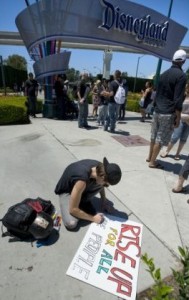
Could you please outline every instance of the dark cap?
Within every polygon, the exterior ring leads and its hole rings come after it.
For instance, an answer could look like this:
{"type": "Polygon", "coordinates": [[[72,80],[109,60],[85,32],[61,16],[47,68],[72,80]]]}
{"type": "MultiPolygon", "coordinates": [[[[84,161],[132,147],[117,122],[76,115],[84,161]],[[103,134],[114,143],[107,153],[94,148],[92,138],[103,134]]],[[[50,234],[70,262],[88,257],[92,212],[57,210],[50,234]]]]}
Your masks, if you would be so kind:
{"type": "Polygon", "coordinates": [[[105,158],[107,157],[104,157],[103,162],[108,183],[111,185],[115,185],[120,181],[122,174],[120,167],[117,164],[113,163],[109,163],[107,159],[105,158]]]}

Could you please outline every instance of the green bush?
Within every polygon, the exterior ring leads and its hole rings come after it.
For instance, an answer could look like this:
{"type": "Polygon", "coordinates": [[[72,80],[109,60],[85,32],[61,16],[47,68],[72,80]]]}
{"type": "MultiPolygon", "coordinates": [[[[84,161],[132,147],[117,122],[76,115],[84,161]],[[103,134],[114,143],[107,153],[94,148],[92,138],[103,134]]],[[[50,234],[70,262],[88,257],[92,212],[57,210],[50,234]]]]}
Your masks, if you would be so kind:
{"type": "Polygon", "coordinates": [[[127,105],[126,110],[129,111],[136,112],[140,112],[139,101],[137,100],[129,100],[128,98],[127,103],[127,105]]]}
{"type": "MultiPolygon", "coordinates": [[[[22,96],[10,96],[5,97],[0,97],[0,125],[19,124],[26,124],[30,123],[29,117],[28,117],[27,113],[27,109],[25,104],[26,100],[26,97],[22,96]]],[[[38,100],[37,103],[37,108],[36,106],[37,113],[41,113],[42,111],[42,105],[43,107],[42,101],[38,100]]]]}
{"type": "Polygon", "coordinates": [[[19,96],[21,97],[16,96],[18,97],[1,97],[0,100],[0,125],[17,124],[24,124],[29,123],[29,119],[27,115],[27,112],[25,104],[26,99],[27,98],[19,96]]]}
{"type": "Polygon", "coordinates": [[[139,99],[140,101],[141,95],[138,93],[133,93],[129,92],[128,94],[127,101],[127,105],[126,110],[129,111],[136,112],[140,112],[139,99]]]}
{"type": "Polygon", "coordinates": [[[43,109],[43,104],[42,100],[37,100],[36,105],[36,111],[37,115],[38,113],[42,113],[43,109]]]}

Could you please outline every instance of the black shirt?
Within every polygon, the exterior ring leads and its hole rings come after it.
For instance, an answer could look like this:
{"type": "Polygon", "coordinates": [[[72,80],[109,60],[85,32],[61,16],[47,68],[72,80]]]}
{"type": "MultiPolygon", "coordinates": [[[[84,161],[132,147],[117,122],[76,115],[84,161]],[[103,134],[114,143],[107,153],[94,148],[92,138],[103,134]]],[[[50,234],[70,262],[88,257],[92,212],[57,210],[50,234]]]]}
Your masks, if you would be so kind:
{"type": "Polygon", "coordinates": [[[26,91],[26,95],[28,96],[32,96],[32,97],[36,96],[36,92],[38,89],[38,84],[36,80],[34,79],[30,80],[29,78],[27,81],[26,79],[25,85],[26,91]]]}
{"type": "Polygon", "coordinates": [[[99,161],[89,159],[85,159],[77,162],[75,162],[69,165],[64,171],[59,181],[56,186],[55,190],[55,194],[58,194],[67,193],[71,194],[72,190],[74,186],[77,181],[81,180],[86,182],[86,188],[82,196],[82,198],[86,196],[90,198],[91,197],[96,194],[102,189],[101,185],[97,184],[95,179],[90,178],[91,174],[91,169],[99,164],[99,161]]]}
{"type": "Polygon", "coordinates": [[[157,91],[155,99],[155,105],[154,105],[156,114],[157,113],[164,114],[171,114],[175,112],[175,110],[181,111],[182,109],[182,104],[184,100],[184,96],[186,83],[186,76],[181,67],[180,67],[176,65],[172,65],[171,67],[160,76],[160,80],[157,89],[157,91]]]}
{"type": "Polygon", "coordinates": [[[55,93],[57,98],[60,97],[62,97],[64,93],[63,92],[63,84],[58,80],[56,80],[54,86],[55,93]]]}
{"type": "Polygon", "coordinates": [[[110,92],[113,91],[113,97],[112,95],[109,99],[109,102],[114,103],[116,103],[114,97],[118,89],[119,85],[118,81],[116,80],[114,80],[110,82],[109,86],[109,90],[110,92]]]}

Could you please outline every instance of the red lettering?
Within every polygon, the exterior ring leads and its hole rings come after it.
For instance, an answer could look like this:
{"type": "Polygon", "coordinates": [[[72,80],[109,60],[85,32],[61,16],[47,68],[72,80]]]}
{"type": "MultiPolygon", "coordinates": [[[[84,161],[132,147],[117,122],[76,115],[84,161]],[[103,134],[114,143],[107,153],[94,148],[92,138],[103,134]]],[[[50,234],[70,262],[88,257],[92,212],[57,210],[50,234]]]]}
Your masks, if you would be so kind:
{"type": "Polygon", "coordinates": [[[138,236],[140,234],[141,230],[142,229],[138,226],[134,226],[126,224],[122,224],[121,234],[122,234],[127,231],[131,231],[132,232],[134,236],[138,236]]]}
{"type": "Polygon", "coordinates": [[[132,282],[124,278],[123,277],[123,276],[128,278],[133,279],[132,275],[125,271],[114,267],[110,271],[114,277],[110,276],[108,276],[108,280],[110,280],[116,283],[117,283],[117,288],[116,292],[122,294],[126,295],[127,296],[131,296],[132,290],[132,282]],[[120,272],[120,276],[119,274],[120,272]]]}
{"type": "Polygon", "coordinates": [[[121,256],[121,261],[122,263],[126,263],[127,258],[129,261],[130,259],[130,264],[132,268],[135,268],[136,264],[136,262],[133,258],[129,256],[117,249],[115,251],[114,260],[118,261],[119,255],[121,256]]]}
{"type": "Polygon", "coordinates": [[[138,251],[137,255],[136,255],[137,257],[140,256],[140,251],[141,249],[139,245],[139,237],[133,238],[123,236],[122,239],[117,241],[116,245],[118,249],[122,251],[126,251],[129,247],[129,245],[132,245],[136,247],[138,251]],[[126,239],[126,243],[127,242],[126,245],[122,245],[123,241],[123,239],[126,239]],[[135,242],[128,241],[129,240],[134,240],[135,242]]]}
{"type": "Polygon", "coordinates": [[[139,257],[140,257],[141,251],[141,247],[137,244],[134,243],[134,242],[130,242],[126,245],[125,250],[125,251],[131,246],[133,246],[137,248],[138,250],[138,252],[136,256],[139,257]]]}

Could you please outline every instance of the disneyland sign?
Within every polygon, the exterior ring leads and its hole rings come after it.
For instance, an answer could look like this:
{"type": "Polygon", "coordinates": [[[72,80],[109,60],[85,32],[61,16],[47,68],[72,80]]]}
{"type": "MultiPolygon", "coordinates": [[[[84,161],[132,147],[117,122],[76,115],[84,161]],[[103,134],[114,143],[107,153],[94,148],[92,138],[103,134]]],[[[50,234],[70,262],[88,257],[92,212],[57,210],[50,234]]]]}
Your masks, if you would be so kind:
{"type": "Polygon", "coordinates": [[[64,47],[64,43],[71,43],[85,47],[86,44],[89,49],[89,45],[94,49],[111,49],[111,45],[120,48],[129,47],[132,49],[140,50],[166,60],[171,60],[174,52],[179,48],[184,37],[187,31],[187,28],[177,23],[171,19],[150,8],[132,2],[128,0],[63,0],[41,0],[29,6],[18,15],[16,19],[16,24],[29,53],[36,53],[36,57],[41,58],[47,55],[55,54],[60,44],[64,47]],[[46,42],[52,42],[48,48],[43,49],[46,42]]]}
{"type": "Polygon", "coordinates": [[[167,39],[167,35],[169,26],[169,21],[165,21],[161,24],[156,23],[152,21],[151,15],[147,15],[143,17],[138,18],[126,12],[121,10],[119,6],[113,6],[110,2],[105,0],[101,0],[102,5],[105,7],[103,15],[102,25],[98,27],[107,31],[112,30],[117,30],[123,33],[127,33],[131,34],[135,36],[136,41],[141,41],[146,44],[151,45],[155,47],[164,47],[166,43],[167,39]]]}

